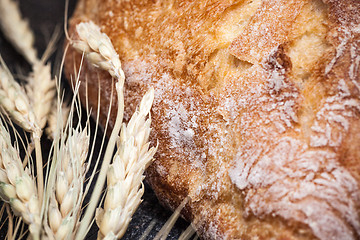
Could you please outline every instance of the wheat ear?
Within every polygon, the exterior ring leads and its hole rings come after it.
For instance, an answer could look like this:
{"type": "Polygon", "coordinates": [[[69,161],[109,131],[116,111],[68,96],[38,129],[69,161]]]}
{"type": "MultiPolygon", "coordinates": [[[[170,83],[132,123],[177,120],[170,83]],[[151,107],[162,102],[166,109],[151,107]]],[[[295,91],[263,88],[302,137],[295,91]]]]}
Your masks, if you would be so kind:
{"type": "Polygon", "coordinates": [[[39,199],[42,199],[43,187],[42,150],[41,152],[40,138],[42,134],[33,111],[30,104],[30,101],[22,88],[15,80],[8,69],[7,69],[3,60],[0,55],[0,61],[2,66],[0,66],[0,103],[1,109],[5,111],[5,113],[9,115],[11,119],[26,131],[32,132],[32,137],[34,141],[36,154],[37,180],[38,187],[39,199]]]}
{"type": "Polygon", "coordinates": [[[76,27],[77,33],[80,39],[76,40],[72,40],[71,43],[72,47],[78,51],[85,54],[86,59],[93,65],[102,69],[106,70],[114,77],[120,80],[124,80],[125,76],[123,71],[121,68],[121,63],[119,57],[114,48],[109,38],[106,34],[101,32],[99,27],[91,21],[79,23],[76,27]]]}
{"type": "Polygon", "coordinates": [[[30,132],[34,132],[38,130],[38,126],[36,120],[35,115],[30,105],[30,102],[22,87],[17,83],[6,67],[0,66],[0,104],[5,113],[9,115],[14,122],[20,126],[26,131],[30,132]]]}
{"type": "Polygon", "coordinates": [[[30,63],[35,63],[37,60],[37,52],[33,46],[34,42],[34,35],[29,26],[28,21],[24,20],[21,15],[18,5],[15,1],[11,0],[0,0],[0,26],[4,34],[15,47],[26,59],[30,63]]]}
{"type": "Polygon", "coordinates": [[[56,91],[56,84],[55,80],[51,78],[51,69],[50,64],[45,65],[41,62],[38,62],[33,65],[33,71],[28,78],[28,83],[26,87],[27,93],[39,126],[42,130],[44,128],[47,122],[48,117],[53,106],[53,100],[55,99],[56,91]]]}
{"type": "Polygon", "coordinates": [[[25,223],[29,224],[29,230],[33,239],[39,239],[39,236],[41,228],[40,207],[39,200],[37,193],[35,182],[28,170],[24,170],[17,150],[11,144],[11,138],[3,124],[0,120],[0,146],[2,150],[0,153],[0,196],[4,202],[8,202],[16,215],[22,217],[25,223]]]}
{"type": "Polygon", "coordinates": [[[87,130],[78,131],[70,128],[70,133],[65,144],[60,146],[56,161],[52,160],[57,164],[56,171],[56,177],[53,194],[50,197],[50,203],[47,216],[48,222],[44,228],[48,238],[53,239],[73,239],[76,231],[75,228],[78,222],[80,215],[81,206],[83,198],[83,185],[87,168],[85,162],[87,158],[89,146],[89,136],[87,130]]]}
{"type": "Polygon", "coordinates": [[[119,239],[124,235],[132,216],[140,203],[144,190],[142,183],[144,176],[144,171],[151,161],[156,151],[156,147],[152,147],[149,151],[149,144],[148,140],[150,132],[151,118],[145,119],[149,115],[154,96],[154,90],[150,89],[144,96],[141,102],[140,107],[132,116],[127,126],[123,124],[118,145],[118,149],[109,168],[107,175],[107,190],[103,209],[99,208],[97,212],[96,221],[99,227],[98,239],[119,239]]]}

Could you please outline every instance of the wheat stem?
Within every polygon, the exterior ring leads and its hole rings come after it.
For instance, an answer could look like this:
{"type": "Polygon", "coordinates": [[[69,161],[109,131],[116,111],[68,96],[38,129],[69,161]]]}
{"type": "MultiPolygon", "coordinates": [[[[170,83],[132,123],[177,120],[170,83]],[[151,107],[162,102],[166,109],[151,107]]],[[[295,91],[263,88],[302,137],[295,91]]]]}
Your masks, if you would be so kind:
{"type": "Polygon", "coordinates": [[[121,68],[121,63],[119,57],[114,48],[108,36],[100,31],[100,28],[90,21],[90,22],[77,24],[76,29],[78,34],[79,40],[71,40],[70,42],[74,49],[84,54],[86,59],[93,65],[100,68],[108,71],[111,75],[117,79],[116,87],[118,103],[117,113],[117,117],[112,131],[109,140],[95,187],[92,193],[89,205],[88,205],[84,216],[79,227],[76,239],[83,239],[88,231],[104,185],[106,178],[107,171],[111,161],[117,138],[120,131],[123,117],[124,103],[123,88],[125,76],[123,71],[121,68]]]}
{"type": "Polygon", "coordinates": [[[43,197],[44,184],[43,171],[43,167],[42,152],[40,140],[41,132],[39,135],[39,132],[35,132],[33,135],[33,137],[35,145],[36,163],[37,173],[37,178],[38,194],[40,202],[40,206],[41,205],[43,197]]]}
{"type": "Polygon", "coordinates": [[[149,235],[151,231],[154,227],[156,225],[156,221],[154,220],[153,219],[142,234],[140,238],[139,239],[139,240],[143,240],[147,239],[147,238],[149,235]]]}
{"type": "Polygon", "coordinates": [[[11,240],[13,239],[13,216],[10,210],[10,206],[9,205],[5,203],[6,210],[8,217],[8,225],[7,238],[11,240]]]}

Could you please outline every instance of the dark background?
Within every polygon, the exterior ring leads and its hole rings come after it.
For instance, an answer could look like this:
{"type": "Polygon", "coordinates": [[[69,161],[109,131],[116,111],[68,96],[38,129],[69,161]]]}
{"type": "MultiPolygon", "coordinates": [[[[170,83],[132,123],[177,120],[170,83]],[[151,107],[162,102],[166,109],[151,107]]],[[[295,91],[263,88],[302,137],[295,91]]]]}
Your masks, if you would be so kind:
{"type": "MultiPolygon", "coordinates": [[[[23,16],[29,20],[31,27],[35,34],[35,45],[38,51],[39,58],[44,51],[53,32],[56,27],[63,29],[65,0],[18,0],[23,16]]],[[[147,239],[152,239],[171,215],[171,212],[161,206],[149,186],[145,185],[146,190],[143,198],[144,200],[136,212],[125,235],[122,239],[139,239],[152,220],[156,222],[154,227],[147,239]]],[[[0,52],[11,71],[16,74],[22,75],[26,74],[30,71],[30,67],[27,63],[12,47],[4,38],[0,32],[0,52]]],[[[167,239],[177,239],[181,233],[189,224],[181,219],[179,219],[167,239]]],[[[52,63],[58,61],[62,55],[62,40],[57,44],[58,48],[52,58],[52,63]]],[[[96,239],[97,233],[97,228],[93,226],[86,239],[96,239]]],[[[73,11],[76,4],[76,0],[70,0],[69,7],[70,16],[73,11]]],[[[0,230],[0,239],[4,239],[6,234],[6,226],[0,230]]],[[[69,88],[65,82],[64,84],[65,88],[69,88]]],[[[44,146],[45,152],[48,146],[44,146]]]]}

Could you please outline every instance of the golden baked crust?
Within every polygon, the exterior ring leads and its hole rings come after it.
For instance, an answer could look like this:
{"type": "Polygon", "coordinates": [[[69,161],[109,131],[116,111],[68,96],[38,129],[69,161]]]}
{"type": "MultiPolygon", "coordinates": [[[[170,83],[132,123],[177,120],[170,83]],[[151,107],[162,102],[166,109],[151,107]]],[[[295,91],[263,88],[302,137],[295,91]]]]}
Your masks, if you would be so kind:
{"type": "MultiPolygon", "coordinates": [[[[165,205],[175,209],[186,196],[192,197],[183,212],[183,217],[192,221],[202,239],[360,239],[360,233],[360,0],[212,0],[208,1],[104,0],[80,0],[69,27],[70,34],[74,34],[74,27],[78,22],[91,20],[98,24],[110,37],[122,61],[126,79],[125,93],[126,119],[128,119],[141,97],[150,86],[155,86],[155,100],[152,112],[153,123],[152,140],[160,142],[156,159],[147,172],[147,179],[159,198],[165,205]]],[[[81,78],[87,85],[90,104],[96,110],[99,83],[102,96],[101,100],[100,119],[105,121],[111,96],[111,78],[106,72],[93,68],[85,60],[81,78]]],[[[67,55],[66,71],[71,74],[80,61],[80,55],[70,49],[67,55]]],[[[85,95],[85,83],[81,90],[83,100],[85,95]]],[[[109,125],[115,121],[113,114],[109,125]]]]}

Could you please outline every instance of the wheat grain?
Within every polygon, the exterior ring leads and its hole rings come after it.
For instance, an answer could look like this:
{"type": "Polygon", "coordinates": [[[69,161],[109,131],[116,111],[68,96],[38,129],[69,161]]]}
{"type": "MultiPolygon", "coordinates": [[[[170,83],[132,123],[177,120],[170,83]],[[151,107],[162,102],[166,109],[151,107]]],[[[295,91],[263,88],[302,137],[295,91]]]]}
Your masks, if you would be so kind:
{"type": "Polygon", "coordinates": [[[154,90],[152,89],[146,93],[141,102],[139,110],[134,113],[127,126],[123,124],[118,145],[118,150],[114,157],[113,162],[109,168],[107,176],[107,190],[103,209],[99,208],[97,212],[96,221],[99,227],[98,239],[117,239],[122,237],[126,230],[133,214],[140,203],[144,190],[142,183],[144,178],[143,174],[145,169],[151,161],[157,149],[154,147],[149,150],[149,143],[148,141],[150,130],[151,119],[146,119],[152,105],[154,94],[154,90]]]}
{"type": "Polygon", "coordinates": [[[0,121],[0,146],[2,150],[0,153],[0,196],[2,200],[9,203],[16,216],[21,216],[25,223],[29,224],[29,229],[31,236],[35,239],[39,239],[40,230],[41,228],[40,207],[35,182],[28,170],[24,170],[19,156],[17,150],[11,144],[10,136],[3,125],[2,121],[0,121]]]}
{"type": "Polygon", "coordinates": [[[70,129],[71,132],[67,138],[67,142],[59,147],[57,156],[56,177],[54,189],[54,193],[50,197],[50,204],[48,210],[48,223],[44,226],[47,238],[54,239],[61,239],[74,238],[76,224],[79,219],[83,193],[83,185],[87,168],[85,162],[87,157],[89,145],[89,136],[86,129],[81,131],[70,129]]]}
{"type": "Polygon", "coordinates": [[[34,35],[29,26],[28,21],[24,20],[21,15],[18,5],[15,1],[11,0],[0,0],[0,27],[5,35],[14,46],[26,59],[30,63],[35,63],[37,60],[37,53],[33,46],[34,42],[34,35]]]}
{"type": "Polygon", "coordinates": [[[28,78],[28,83],[26,87],[27,93],[39,126],[42,130],[44,128],[47,122],[48,116],[49,116],[56,93],[56,87],[55,89],[56,84],[55,80],[51,78],[51,69],[50,64],[45,65],[43,62],[38,62],[33,65],[33,71],[28,78]]]}
{"type": "Polygon", "coordinates": [[[21,86],[17,83],[13,77],[7,69],[0,66],[0,104],[5,113],[9,115],[12,120],[20,126],[26,131],[33,132],[37,131],[39,129],[36,120],[35,115],[32,110],[30,106],[30,102],[27,96],[21,86]]]}
{"type": "Polygon", "coordinates": [[[107,71],[114,77],[123,81],[125,77],[124,73],[121,67],[121,63],[119,57],[114,48],[109,38],[106,34],[101,32],[100,27],[99,27],[91,21],[79,23],[76,27],[77,33],[80,39],[71,41],[72,47],[78,51],[84,53],[88,61],[93,65],[99,68],[103,69],[107,71]]]}

